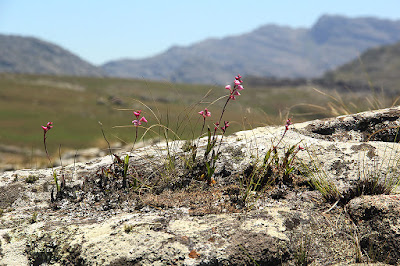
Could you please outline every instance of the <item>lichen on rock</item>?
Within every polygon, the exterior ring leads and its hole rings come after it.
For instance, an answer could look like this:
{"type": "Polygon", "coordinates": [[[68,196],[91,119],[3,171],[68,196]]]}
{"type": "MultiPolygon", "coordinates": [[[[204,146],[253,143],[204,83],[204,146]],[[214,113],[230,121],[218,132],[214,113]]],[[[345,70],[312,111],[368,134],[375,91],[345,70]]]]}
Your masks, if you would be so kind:
{"type": "MultiPolygon", "coordinates": [[[[289,181],[265,182],[259,189],[249,190],[245,178],[255,174],[259,162],[284,131],[283,127],[265,127],[239,132],[223,138],[220,149],[221,153],[213,177],[214,183],[207,183],[202,175],[204,170],[200,164],[188,167],[184,159],[189,155],[184,142],[160,143],[130,152],[121,152],[118,156],[122,158],[127,155],[134,166],[130,167],[127,177],[128,186],[124,186],[121,176],[124,170],[111,155],[54,169],[57,173],[65,175],[66,184],[62,192],[51,198],[53,179],[51,169],[27,169],[0,173],[0,237],[1,244],[0,265],[15,262],[22,266],[30,264],[89,265],[250,265],[254,263],[261,265],[339,265],[364,262],[400,263],[400,251],[398,220],[399,210],[397,162],[399,158],[399,145],[396,140],[400,111],[399,107],[292,125],[276,152],[281,156],[290,147],[301,144],[306,150],[298,152],[289,181]],[[338,194],[329,201],[311,182],[317,176],[330,182],[320,184],[334,187],[338,194]],[[166,167],[167,147],[173,155],[174,169],[166,167]],[[30,175],[35,176],[35,182],[25,182],[30,175]],[[35,220],[30,219],[35,214],[35,220]]],[[[207,138],[198,140],[196,149],[200,154],[207,144],[207,138]]],[[[261,173],[268,179],[279,173],[268,169],[261,173]]]]}

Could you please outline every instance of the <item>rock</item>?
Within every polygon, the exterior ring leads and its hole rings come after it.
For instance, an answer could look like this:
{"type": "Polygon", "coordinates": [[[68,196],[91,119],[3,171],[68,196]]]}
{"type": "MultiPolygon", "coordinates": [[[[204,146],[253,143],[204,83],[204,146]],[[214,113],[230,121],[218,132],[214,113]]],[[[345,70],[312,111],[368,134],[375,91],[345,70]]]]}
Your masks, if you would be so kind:
{"type": "Polygon", "coordinates": [[[379,195],[377,196],[363,196],[351,200],[348,205],[347,208],[351,218],[357,226],[361,248],[366,251],[373,260],[382,261],[392,264],[398,264],[400,261],[400,223],[399,219],[400,215],[400,195],[379,195]]]}
{"type": "Polygon", "coordinates": [[[395,185],[399,180],[396,164],[399,153],[399,144],[394,141],[399,118],[400,108],[392,108],[329,119],[295,124],[286,132],[284,126],[259,128],[240,132],[218,139],[220,153],[212,179],[206,179],[207,170],[201,162],[208,138],[195,140],[191,143],[182,141],[155,144],[131,151],[122,149],[117,155],[121,158],[130,157],[128,171],[124,177],[124,165],[111,155],[101,157],[100,150],[87,150],[89,154],[97,154],[98,158],[52,169],[28,169],[0,173],[0,206],[2,210],[0,220],[0,264],[37,265],[43,264],[76,265],[250,265],[256,263],[260,265],[345,265],[376,262],[394,264],[400,263],[399,197],[395,185]],[[262,168],[261,163],[272,146],[276,145],[278,163],[262,168]],[[297,157],[287,167],[295,166],[288,175],[279,165],[284,164],[285,154],[291,146],[297,157]],[[54,172],[62,189],[57,193],[54,184],[54,172]],[[190,161],[193,151],[197,152],[195,161],[190,161]],[[255,187],[257,179],[262,186],[255,187]]]}
{"type": "Polygon", "coordinates": [[[105,156],[107,153],[103,150],[99,148],[90,148],[88,149],[82,149],[74,151],[69,151],[62,154],[61,160],[64,165],[70,165],[77,162],[84,162],[94,158],[105,156]]]}

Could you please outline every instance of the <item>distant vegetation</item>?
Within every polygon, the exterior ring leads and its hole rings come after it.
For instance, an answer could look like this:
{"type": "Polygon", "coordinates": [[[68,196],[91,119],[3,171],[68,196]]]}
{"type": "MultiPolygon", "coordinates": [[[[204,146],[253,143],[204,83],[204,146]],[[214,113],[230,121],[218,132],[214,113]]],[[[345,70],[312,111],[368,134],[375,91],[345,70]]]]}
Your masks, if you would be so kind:
{"type": "MultiPolygon", "coordinates": [[[[105,78],[70,77],[14,74],[0,74],[0,119],[2,123],[0,130],[0,143],[29,147],[42,147],[42,131],[41,126],[49,121],[53,121],[55,127],[49,135],[55,141],[49,141],[50,149],[54,150],[60,144],[67,148],[80,148],[100,145],[105,146],[98,120],[103,124],[106,134],[111,142],[120,141],[132,142],[134,137],[134,129],[132,125],[133,116],[133,110],[142,109],[149,121],[149,125],[157,123],[157,119],[153,115],[146,107],[150,107],[161,121],[165,125],[187,138],[199,133],[201,125],[199,116],[197,112],[210,104],[209,100],[223,96],[226,92],[222,86],[174,84],[166,82],[153,82],[142,80],[136,80],[105,78]],[[112,128],[115,126],[127,126],[127,128],[112,128]]],[[[232,123],[232,129],[238,130],[266,123],[267,119],[255,105],[244,106],[234,101],[226,118],[238,123],[232,123]]],[[[208,108],[212,111],[220,111],[223,100],[208,108]]],[[[148,138],[156,137],[156,133],[147,135],[148,138]]],[[[252,99],[251,95],[244,96],[248,101],[252,99]]]]}
{"type": "MultiPolygon", "coordinates": [[[[55,127],[49,135],[53,140],[48,142],[51,151],[56,153],[58,145],[62,145],[65,149],[71,149],[95,146],[105,146],[98,121],[103,124],[106,134],[111,142],[119,141],[131,143],[134,137],[133,118],[133,110],[142,109],[150,125],[157,123],[157,119],[184,138],[192,138],[200,133],[202,122],[197,112],[206,107],[213,113],[221,112],[224,99],[210,105],[210,101],[227,94],[223,86],[192,85],[129,79],[74,77],[10,74],[0,74],[0,119],[2,123],[0,130],[0,143],[35,148],[42,148],[42,126],[51,120],[55,127]],[[146,106],[153,110],[157,118],[149,111],[146,106]],[[114,126],[128,126],[120,128],[114,126]]],[[[255,84],[249,76],[248,80],[244,77],[245,90],[241,93],[240,100],[232,102],[224,119],[229,120],[231,125],[229,133],[269,124],[284,124],[287,117],[291,117],[294,123],[374,108],[364,97],[370,97],[370,91],[352,92],[342,92],[336,95],[333,91],[325,90],[317,84],[279,85],[269,85],[255,84]],[[314,90],[314,88],[321,89],[334,96],[336,100],[314,90]]],[[[390,105],[391,98],[380,97],[379,101],[386,105],[390,105]]],[[[162,132],[156,132],[146,134],[146,138],[157,138],[157,134],[162,132]]]]}

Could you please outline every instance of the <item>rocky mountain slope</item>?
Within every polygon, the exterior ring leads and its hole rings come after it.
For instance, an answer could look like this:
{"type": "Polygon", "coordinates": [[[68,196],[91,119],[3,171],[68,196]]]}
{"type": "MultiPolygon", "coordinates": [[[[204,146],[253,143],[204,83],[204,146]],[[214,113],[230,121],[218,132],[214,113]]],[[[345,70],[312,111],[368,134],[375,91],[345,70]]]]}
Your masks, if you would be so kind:
{"type": "Polygon", "coordinates": [[[154,57],[138,60],[127,59],[112,61],[98,67],[91,65],[70,52],[54,44],[34,38],[8,35],[0,35],[0,72],[90,76],[100,76],[104,74],[117,77],[141,78],[177,82],[220,84],[224,84],[229,80],[232,73],[264,77],[307,78],[321,76],[325,71],[330,70],[355,58],[362,52],[369,48],[394,43],[400,40],[400,21],[394,21],[371,18],[348,18],[340,16],[325,15],[320,18],[311,29],[295,28],[273,25],[265,25],[249,33],[217,39],[208,39],[187,47],[172,47],[165,52],[154,57]]]}
{"type": "Polygon", "coordinates": [[[328,72],[324,75],[324,79],[336,82],[356,82],[360,84],[369,84],[374,87],[381,88],[387,91],[399,91],[400,87],[400,43],[396,43],[396,44],[384,46],[376,48],[372,48],[363,53],[360,57],[344,65],[333,71],[328,72]]]}
{"type": "Polygon", "coordinates": [[[320,18],[311,29],[286,27],[273,25],[262,26],[252,32],[236,36],[231,36],[220,39],[210,39],[185,47],[173,47],[161,54],[150,58],[139,60],[126,59],[109,62],[101,66],[108,75],[114,76],[169,80],[175,82],[204,83],[224,83],[228,81],[232,73],[241,73],[242,75],[288,77],[316,77],[331,69],[347,62],[369,48],[381,45],[394,43],[400,40],[400,21],[383,20],[374,18],[348,18],[340,16],[325,15],[320,18]]]}
{"type": "MultiPolygon", "coordinates": [[[[399,182],[397,164],[400,153],[400,145],[395,141],[400,123],[400,108],[386,109],[291,125],[286,132],[285,127],[264,127],[237,133],[222,139],[221,152],[213,179],[208,185],[197,168],[189,168],[180,159],[192,157],[188,144],[182,141],[168,144],[159,144],[123,154],[129,154],[128,186],[124,186],[122,164],[113,156],[102,157],[85,163],[79,163],[61,168],[37,170],[29,169],[0,174],[0,236],[0,265],[40,265],[44,264],[73,265],[209,265],[291,265],[348,265],[354,263],[374,263],[395,265],[400,263],[399,219],[400,211],[399,182]],[[292,144],[297,153],[296,159],[290,163],[295,168],[287,175],[277,171],[292,144]],[[271,145],[275,145],[280,164],[272,164],[264,171],[256,165],[257,159],[261,166],[271,145]],[[58,175],[61,187],[59,194],[54,191],[53,169],[58,175]],[[167,164],[170,153],[177,159],[174,172],[167,164]],[[255,184],[249,180],[259,181],[259,189],[253,189],[255,184]],[[297,150],[298,144],[305,148],[297,150]]],[[[205,137],[197,142],[197,152],[202,155],[208,142],[205,137]]]]}
{"type": "Polygon", "coordinates": [[[70,52],[57,45],[31,37],[25,37],[9,35],[4,35],[0,34],[0,72],[17,73],[42,74],[68,75],[75,76],[102,76],[103,74],[102,70],[92,65],[70,52]]]}

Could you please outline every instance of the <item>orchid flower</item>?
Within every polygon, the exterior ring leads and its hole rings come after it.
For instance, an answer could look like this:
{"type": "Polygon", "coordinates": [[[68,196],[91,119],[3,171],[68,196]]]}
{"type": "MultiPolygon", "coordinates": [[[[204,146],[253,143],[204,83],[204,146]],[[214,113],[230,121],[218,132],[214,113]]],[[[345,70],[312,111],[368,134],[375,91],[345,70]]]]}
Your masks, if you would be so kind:
{"type": "Polygon", "coordinates": [[[287,119],[285,127],[285,131],[287,131],[288,130],[290,125],[292,125],[291,119],[289,119],[291,118],[287,119]]]}
{"type": "Polygon", "coordinates": [[[224,121],[224,125],[221,129],[223,132],[224,134],[226,130],[229,126],[229,122],[228,121],[224,121]]]}
{"type": "Polygon", "coordinates": [[[136,111],[133,112],[137,119],[138,119],[142,111],[140,110],[136,111]]]}
{"type": "Polygon", "coordinates": [[[226,87],[224,88],[230,91],[230,95],[229,96],[228,101],[231,100],[236,100],[236,97],[234,96],[238,96],[241,94],[237,91],[240,91],[244,89],[245,88],[241,85],[243,81],[241,80],[241,76],[239,75],[235,77],[233,89],[232,89],[231,85],[224,86],[226,87]]]}
{"type": "Polygon", "coordinates": [[[211,115],[211,111],[210,113],[206,107],[205,109],[197,113],[201,115],[202,115],[205,120],[206,117],[210,117],[211,115]]]}
{"type": "Polygon", "coordinates": [[[140,110],[136,111],[133,112],[137,119],[133,120],[132,122],[136,127],[141,125],[142,121],[143,122],[147,123],[148,122],[146,118],[143,116],[139,119],[140,116],[142,111],[140,110]]]}
{"type": "Polygon", "coordinates": [[[43,131],[44,129],[44,134],[46,134],[48,130],[49,131],[52,127],[54,126],[52,126],[53,122],[48,122],[46,126],[42,126],[43,131]]]}

